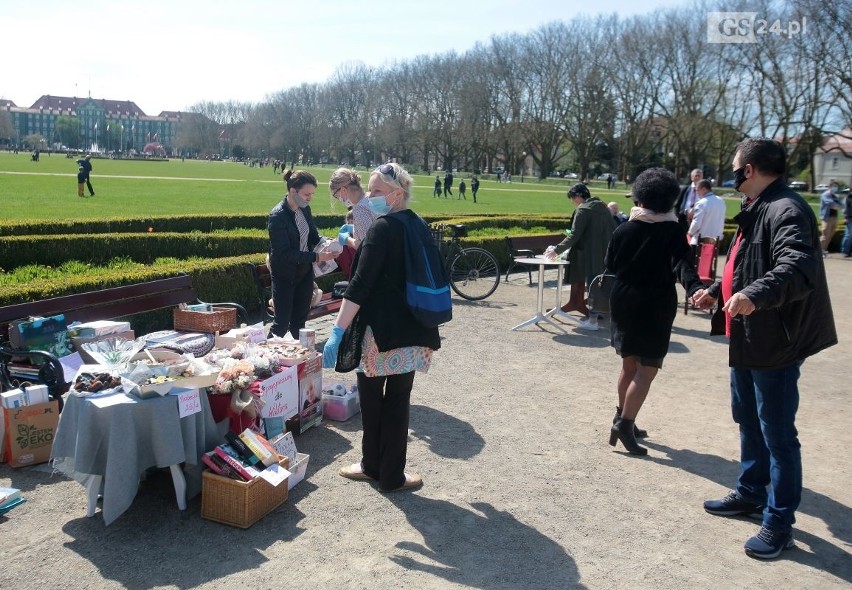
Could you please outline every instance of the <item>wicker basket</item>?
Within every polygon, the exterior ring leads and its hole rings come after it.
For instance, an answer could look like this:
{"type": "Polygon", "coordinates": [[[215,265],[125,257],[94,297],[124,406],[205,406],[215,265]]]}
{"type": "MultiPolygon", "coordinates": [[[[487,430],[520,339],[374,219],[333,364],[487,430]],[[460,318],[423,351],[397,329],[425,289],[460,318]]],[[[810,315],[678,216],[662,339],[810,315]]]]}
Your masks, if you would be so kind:
{"type": "Polygon", "coordinates": [[[174,329],[178,331],[190,332],[213,333],[227,331],[237,326],[237,316],[235,308],[214,307],[212,311],[208,312],[198,311],[189,311],[178,308],[174,308],[174,329]]]}
{"type": "MultiPolygon", "coordinates": [[[[202,501],[201,516],[206,519],[245,529],[250,527],[267,514],[286,501],[288,497],[288,481],[283,482],[277,486],[273,486],[261,477],[256,477],[249,482],[243,482],[218,475],[210,471],[205,471],[202,475],[202,501]]],[[[289,464],[288,458],[284,457],[279,464],[286,469],[289,464]]]]}

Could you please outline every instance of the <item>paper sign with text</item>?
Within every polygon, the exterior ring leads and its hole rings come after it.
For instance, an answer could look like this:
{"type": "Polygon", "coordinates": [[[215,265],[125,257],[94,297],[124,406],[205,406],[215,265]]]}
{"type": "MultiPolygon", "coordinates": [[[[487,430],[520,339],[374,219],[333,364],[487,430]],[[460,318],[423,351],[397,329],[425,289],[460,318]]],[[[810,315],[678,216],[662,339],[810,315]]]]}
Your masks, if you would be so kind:
{"type": "Polygon", "coordinates": [[[289,464],[291,468],[296,464],[297,456],[297,450],[292,432],[287,432],[282,434],[270,441],[278,454],[289,458],[289,464]]]}
{"type": "Polygon", "coordinates": [[[176,388],[169,393],[178,397],[179,415],[182,418],[201,412],[201,406],[200,391],[197,389],[190,389],[176,388]]]}
{"type": "Polygon", "coordinates": [[[261,411],[261,418],[276,417],[288,418],[298,413],[299,392],[297,366],[289,367],[261,382],[261,397],[263,404],[261,411]]]}

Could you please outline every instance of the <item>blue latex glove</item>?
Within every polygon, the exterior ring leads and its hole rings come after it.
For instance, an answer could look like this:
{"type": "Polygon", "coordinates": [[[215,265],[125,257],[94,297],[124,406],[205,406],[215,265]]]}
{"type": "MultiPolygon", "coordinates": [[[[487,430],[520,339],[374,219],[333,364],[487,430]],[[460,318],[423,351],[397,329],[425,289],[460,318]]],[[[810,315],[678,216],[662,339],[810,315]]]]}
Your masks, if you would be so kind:
{"type": "Polygon", "coordinates": [[[338,236],[338,240],[340,245],[342,246],[346,246],[347,241],[350,236],[350,232],[341,231],[338,236]]]}
{"type": "Polygon", "coordinates": [[[345,224],[340,227],[339,232],[346,232],[350,234],[354,234],[354,225],[352,224],[345,224]]]}
{"type": "Polygon", "coordinates": [[[345,329],[334,324],[331,334],[323,348],[323,368],[333,368],[336,366],[336,362],[338,351],[345,329]]]}

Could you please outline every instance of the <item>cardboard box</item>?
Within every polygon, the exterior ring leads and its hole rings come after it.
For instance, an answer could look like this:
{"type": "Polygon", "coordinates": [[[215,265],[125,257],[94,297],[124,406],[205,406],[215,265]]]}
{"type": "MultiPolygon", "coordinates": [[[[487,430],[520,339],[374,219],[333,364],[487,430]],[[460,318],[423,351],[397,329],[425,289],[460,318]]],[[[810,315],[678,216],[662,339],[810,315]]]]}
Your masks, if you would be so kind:
{"type": "Polygon", "coordinates": [[[59,419],[59,409],[58,400],[46,403],[14,409],[4,409],[4,416],[6,435],[6,458],[11,467],[17,467],[33,465],[49,461],[51,455],[52,445],[59,419]]]}
{"type": "Polygon", "coordinates": [[[123,332],[103,335],[98,335],[90,337],[72,337],[71,341],[75,349],[79,354],[84,363],[89,364],[97,364],[97,361],[87,352],[80,346],[85,343],[107,340],[112,338],[124,340],[135,340],[135,332],[131,330],[123,332]]]}

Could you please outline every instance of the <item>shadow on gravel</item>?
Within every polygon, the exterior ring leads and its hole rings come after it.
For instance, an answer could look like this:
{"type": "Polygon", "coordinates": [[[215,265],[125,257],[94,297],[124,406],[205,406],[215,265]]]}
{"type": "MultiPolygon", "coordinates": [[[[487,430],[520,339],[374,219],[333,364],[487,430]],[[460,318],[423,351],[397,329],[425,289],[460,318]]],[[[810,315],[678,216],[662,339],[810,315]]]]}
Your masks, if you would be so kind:
{"type": "Polygon", "coordinates": [[[476,301],[466,300],[459,297],[453,297],[452,302],[453,306],[472,306],[495,309],[503,309],[517,307],[517,304],[503,301],[498,302],[496,301],[482,300],[476,301]]]}
{"type": "Polygon", "coordinates": [[[497,510],[489,503],[472,503],[470,509],[442,500],[431,499],[415,494],[388,494],[387,499],[403,512],[410,523],[424,538],[423,543],[401,542],[396,545],[396,554],[390,556],[391,561],[407,569],[427,573],[461,586],[491,590],[502,589],[534,588],[538,590],[554,589],[583,588],[574,560],[560,545],[531,527],[519,521],[511,513],[497,510]]]}
{"type": "MultiPolygon", "coordinates": [[[[705,478],[727,488],[733,488],[740,473],[740,462],[728,460],[714,455],[705,454],[686,449],[675,449],[644,439],[641,444],[667,455],[666,459],[649,455],[647,459],[664,466],[674,467],[705,478]]],[[[783,557],[829,573],[852,584],[852,561],[846,551],[826,541],[798,529],[794,529],[794,538],[810,546],[812,552],[798,551],[785,552],[783,557]]],[[[803,487],[801,504],[798,511],[822,520],[837,540],[848,546],[852,541],[852,508],[824,495],[803,487]]],[[[696,497],[696,504],[700,509],[700,504],[704,499],[696,497]]]]}
{"type": "MultiPolygon", "coordinates": [[[[143,590],[162,587],[193,588],[219,580],[235,573],[256,569],[269,559],[263,554],[273,543],[295,540],[305,529],[299,525],[304,516],[298,508],[298,502],[318,488],[309,479],[317,467],[332,465],[335,459],[352,449],[349,440],[333,429],[320,427],[311,429],[296,437],[298,449],[311,455],[306,479],[291,491],[286,502],[245,530],[201,518],[201,496],[189,500],[186,512],[177,509],[170,473],[167,469],[154,472],[142,483],[132,506],[110,526],[105,526],[99,509],[93,518],[78,518],[70,520],[61,528],[70,539],[63,544],[87,561],[106,579],[112,580],[131,590],[143,590]]],[[[79,493],[84,495],[84,488],[80,485],[79,493]]]]}
{"type": "Polygon", "coordinates": [[[410,421],[411,437],[418,439],[428,444],[430,451],[442,457],[454,459],[467,459],[475,456],[480,453],[485,444],[484,440],[469,423],[462,421],[455,417],[435,409],[420,405],[412,405],[410,411],[410,421]]]}

